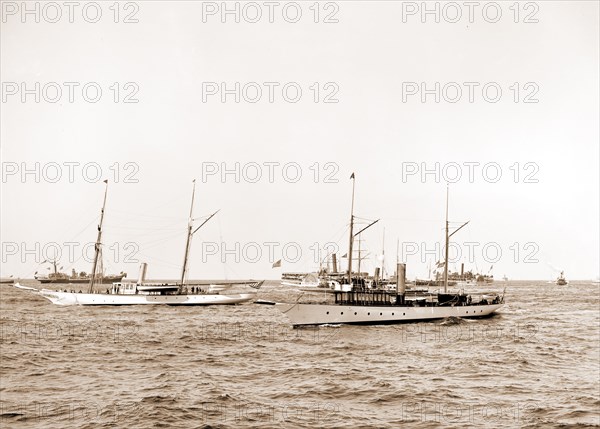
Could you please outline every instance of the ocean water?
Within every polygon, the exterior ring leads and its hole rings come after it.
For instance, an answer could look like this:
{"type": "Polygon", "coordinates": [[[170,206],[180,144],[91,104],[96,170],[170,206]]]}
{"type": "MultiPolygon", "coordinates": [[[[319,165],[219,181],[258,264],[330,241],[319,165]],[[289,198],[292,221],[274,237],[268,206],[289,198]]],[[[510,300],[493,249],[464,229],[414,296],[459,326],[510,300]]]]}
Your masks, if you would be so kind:
{"type": "MultiPolygon", "coordinates": [[[[600,304],[599,285],[576,281],[563,288],[546,282],[508,282],[506,294],[507,303],[495,317],[479,320],[448,319],[434,322],[379,326],[333,326],[292,329],[285,316],[272,306],[251,304],[204,307],[139,306],[123,307],[60,307],[30,293],[5,285],[1,285],[0,364],[0,427],[5,428],[154,428],[321,427],[436,428],[441,427],[538,428],[600,427],[600,304]]],[[[300,292],[269,282],[259,292],[257,298],[272,300],[296,300],[300,292]]]]}

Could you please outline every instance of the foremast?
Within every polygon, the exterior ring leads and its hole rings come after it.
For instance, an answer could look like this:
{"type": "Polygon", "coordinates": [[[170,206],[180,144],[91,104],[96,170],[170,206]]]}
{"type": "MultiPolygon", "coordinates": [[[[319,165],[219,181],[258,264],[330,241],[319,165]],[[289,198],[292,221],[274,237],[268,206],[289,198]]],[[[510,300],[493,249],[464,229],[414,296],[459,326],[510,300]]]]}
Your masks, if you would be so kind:
{"type": "Polygon", "coordinates": [[[448,216],[449,194],[449,185],[447,184],[446,202],[445,223],[445,252],[444,275],[444,293],[447,293],[448,279],[448,271],[449,249],[449,223],[448,216]]]}
{"type": "Polygon", "coordinates": [[[449,231],[450,227],[448,218],[449,196],[449,184],[447,184],[446,204],[445,239],[445,251],[444,274],[444,293],[447,293],[448,279],[448,271],[449,253],[449,249],[450,237],[453,235],[469,223],[469,220],[463,224],[450,234],[449,231]]]}
{"type": "Polygon", "coordinates": [[[95,282],[96,278],[96,274],[98,263],[99,257],[101,253],[101,249],[102,229],[104,215],[107,197],[108,180],[104,180],[105,186],[105,191],[102,209],[101,210],[100,221],[98,227],[98,232],[97,239],[95,245],[95,253],[94,258],[90,280],[89,289],[89,293],[93,293],[93,289],[95,282]]]}
{"type": "Polygon", "coordinates": [[[355,175],[353,172],[350,178],[353,181],[352,188],[351,216],[350,219],[349,241],[348,262],[348,284],[352,287],[352,272],[353,250],[353,245],[354,237],[353,232],[354,220],[354,216],[353,212],[354,208],[355,184],[355,175]]]}
{"type": "MultiPolygon", "coordinates": [[[[348,265],[348,284],[352,287],[352,272],[353,250],[353,246],[354,238],[359,235],[364,231],[379,221],[379,219],[375,220],[355,234],[353,233],[354,227],[354,208],[355,186],[355,175],[353,172],[350,178],[353,180],[352,192],[351,215],[350,219],[349,238],[348,265]]],[[[360,251],[360,246],[359,249],[359,269],[360,267],[360,262],[361,258],[360,251]]],[[[360,275],[360,269],[359,271],[359,277],[360,275]]]]}
{"type": "Polygon", "coordinates": [[[179,293],[183,293],[185,286],[185,282],[187,277],[188,265],[188,260],[190,251],[192,235],[193,235],[192,229],[193,227],[193,211],[195,195],[195,178],[193,184],[191,203],[188,222],[187,235],[186,244],[182,269],[181,278],[180,284],[178,289],[179,293]]]}
{"type": "Polygon", "coordinates": [[[187,234],[186,244],[181,276],[180,283],[178,289],[178,293],[185,293],[185,286],[187,279],[188,270],[189,266],[189,256],[191,248],[191,244],[193,235],[213,217],[220,211],[218,210],[213,213],[200,224],[197,228],[193,229],[193,212],[195,196],[195,178],[193,181],[193,186],[190,210],[189,214],[187,234]]]}

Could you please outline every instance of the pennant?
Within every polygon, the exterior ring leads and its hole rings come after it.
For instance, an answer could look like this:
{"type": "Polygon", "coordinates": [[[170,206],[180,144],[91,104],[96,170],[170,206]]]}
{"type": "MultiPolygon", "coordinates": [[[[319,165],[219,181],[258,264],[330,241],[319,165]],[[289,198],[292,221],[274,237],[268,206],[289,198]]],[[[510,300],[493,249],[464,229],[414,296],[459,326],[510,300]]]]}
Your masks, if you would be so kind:
{"type": "Polygon", "coordinates": [[[273,262],[272,268],[273,268],[281,267],[281,261],[282,263],[281,259],[279,260],[274,263],[273,262]]]}
{"type": "Polygon", "coordinates": [[[258,290],[263,285],[264,281],[265,280],[258,282],[254,282],[247,284],[251,287],[258,290]]]}
{"type": "Polygon", "coordinates": [[[350,179],[355,179],[355,176],[354,171],[350,177],[350,179]]]}

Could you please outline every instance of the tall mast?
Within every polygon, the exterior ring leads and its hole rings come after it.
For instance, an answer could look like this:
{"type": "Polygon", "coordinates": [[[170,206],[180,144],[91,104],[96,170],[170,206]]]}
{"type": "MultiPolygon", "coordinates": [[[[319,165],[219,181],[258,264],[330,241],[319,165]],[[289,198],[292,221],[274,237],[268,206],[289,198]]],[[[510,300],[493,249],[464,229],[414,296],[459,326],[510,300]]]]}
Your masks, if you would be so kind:
{"type": "Polygon", "coordinates": [[[361,247],[362,241],[360,235],[358,235],[359,246],[358,249],[358,270],[357,270],[359,278],[360,278],[361,272],[361,262],[362,258],[361,247]]]}
{"type": "Polygon", "coordinates": [[[186,279],[188,266],[188,260],[191,244],[192,233],[193,223],[193,211],[195,192],[195,178],[193,181],[193,188],[191,202],[188,224],[188,229],[186,245],[182,270],[181,277],[181,283],[179,287],[179,291],[181,292],[183,288],[186,279]]]}
{"type": "Polygon", "coordinates": [[[108,180],[104,180],[105,185],[105,191],[102,209],[101,210],[100,222],[98,226],[98,233],[96,242],[95,247],[95,253],[93,265],[91,274],[90,279],[89,289],[89,293],[92,293],[96,277],[96,271],[98,263],[100,252],[101,244],[102,228],[106,202],[108,185],[108,180]]]}
{"type": "Polygon", "coordinates": [[[449,231],[448,210],[449,186],[447,183],[446,213],[445,232],[445,253],[444,276],[444,293],[447,293],[448,279],[448,270],[449,248],[449,231]]]}
{"type": "Polygon", "coordinates": [[[353,221],[354,217],[353,213],[354,203],[355,179],[355,175],[353,172],[350,178],[353,180],[352,193],[351,213],[350,222],[349,244],[348,259],[348,284],[352,285],[352,270],[353,248],[353,221]]]}
{"type": "Polygon", "coordinates": [[[448,208],[449,204],[449,184],[447,184],[446,212],[446,218],[445,239],[446,247],[445,251],[444,274],[444,293],[448,292],[447,291],[448,281],[448,270],[449,252],[449,248],[450,238],[469,223],[469,221],[465,222],[461,226],[457,228],[450,234],[449,231],[448,208]]]}
{"type": "Polygon", "coordinates": [[[384,277],[385,261],[385,228],[383,228],[382,248],[382,254],[381,271],[381,275],[382,279],[384,277]]]}

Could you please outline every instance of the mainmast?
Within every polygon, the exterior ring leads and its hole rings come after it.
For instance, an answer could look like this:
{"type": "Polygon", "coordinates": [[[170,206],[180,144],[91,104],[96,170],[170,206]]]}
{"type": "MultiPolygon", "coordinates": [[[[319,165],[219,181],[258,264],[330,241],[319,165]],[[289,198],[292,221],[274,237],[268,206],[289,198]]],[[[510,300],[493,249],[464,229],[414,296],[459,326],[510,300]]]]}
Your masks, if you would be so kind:
{"type": "Polygon", "coordinates": [[[348,284],[352,286],[352,271],[353,249],[353,239],[354,241],[353,230],[354,217],[353,213],[354,203],[355,179],[355,175],[353,172],[350,178],[353,180],[352,193],[351,213],[350,222],[349,243],[348,260],[348,284]]]}
{"type": "Polygon", "coordinates": [[[193,211],[195,192],[195,178],[193,181],[193,187],[189,217],[188,224],[188,229],[186,245],[185,250],[184,259],[181,276],[181,283],[179,287],[179,291],[181,292],[184,286],[187,274],[188,264],[188,259],[190,250],[192,234],[193,222],[193,211]]]}
{"type": "Polygon", "coordinates": [[[452,234],[449,233],[448,207],[449,203],[449,184],[447,184],[446,212],[445,242],[445,252],[444,275],[444,293],[447,293],[448,279],[448,271],[449,249],[450,237],[457,233],[461,229],[469,223],[469,221],[466,222],[452,232],[452,234]]]}
{"type": "Polygon", "coordinates": [[[449,186],[447,183],[446,213],[445,220],[445,253],[444,276],[444,293],[447,293],[448,279],[448,270],[449,248],[449,231],[448,210],[449,186]]]}
{"type": "Polygon", "coordinates": [[[382,248],[381,270],[381,277],[383,280],[384,275],[385,265],[385,228],[383,228],[382,248]]]}
{"type": "Polygon", "coordinates": [[[358,237],[358,268],[357,272],[360,279],[361,277],[361,267],[362,255],[361,250],[362,240],[359,234],[358,237]]]}
{"type": "Polygon", "coordinates": [[[105,185],[106,183],[103,204],[101,211],[100,221],[98,227],[98,232],[97,239],[95,245],[95,253],[93,265],[91,274],[90,279],[89,289],[89,293],[93,293],[93,287],[95,282],[96,276],[96,271],[101,250],[101,246],[102,228],[106,202],[108,185],[108,180],[104,180],[105,185]]]}

